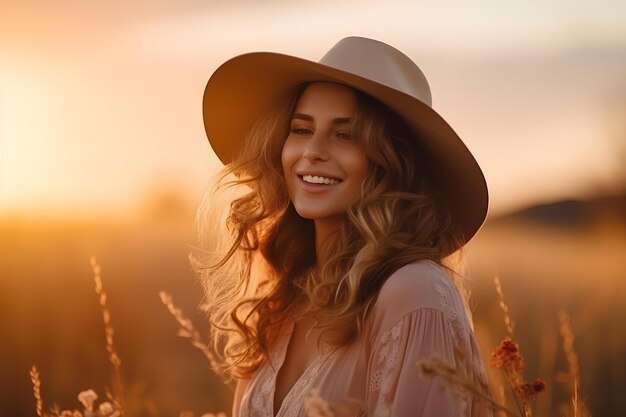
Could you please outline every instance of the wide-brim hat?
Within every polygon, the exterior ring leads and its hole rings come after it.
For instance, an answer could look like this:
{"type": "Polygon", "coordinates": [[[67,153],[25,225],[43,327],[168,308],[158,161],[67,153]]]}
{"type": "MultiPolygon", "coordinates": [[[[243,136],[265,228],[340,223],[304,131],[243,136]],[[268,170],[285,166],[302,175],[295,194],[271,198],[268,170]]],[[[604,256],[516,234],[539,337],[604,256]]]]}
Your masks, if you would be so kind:
{"type": "Polygon", "coordinates": [[[203,108],[205,129],[212,148],[223,163],[229,163],[242,145],[244,138],[255,121],[289,96],[297,86],[310,82],[323,81],[340,83],[357,89],[378,100],[400,116],[414,133],[414,138],[427,155],[435,191],[449,207],[454,225],[466,243],[474,236],[486,218],[488,206],[488,192],[486,182],[478,163],[460,138],[442,117],[432,108],[430,88],[424,75],[414,62],[401,52],[385,43],[361,37],[348,37],[338,42],[317,62],[277,53],[257,52],[237,56],[222,64],[210,77],[204,93],[203,108]]]}

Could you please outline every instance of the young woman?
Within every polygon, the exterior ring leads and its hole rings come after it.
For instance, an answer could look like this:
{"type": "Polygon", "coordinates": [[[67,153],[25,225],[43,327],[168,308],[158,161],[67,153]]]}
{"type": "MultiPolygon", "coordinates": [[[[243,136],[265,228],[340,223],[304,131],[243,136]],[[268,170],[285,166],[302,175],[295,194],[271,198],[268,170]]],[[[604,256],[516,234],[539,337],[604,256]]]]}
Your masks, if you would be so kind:
{"type": "Polygon", "coordinates": [[[338,42],[318,63],[276,53],[254,53],[235,57],[221,66],[210,78],[204,96],[204,121],[210,144],[226,166],[198,212],[203,244],[192,259],[206,289],[205,307],[212,325],[212,341],[221,361],[218,369],[237,380],[233,416],[307,416],[306,403],[319,396],[337,416],[482,416],[491,414],[485,404],[440,377],[422,374],[417,364],[439,358],[454,368],[454,372],[479,388],[484,384],[484,368],[453,268],[443,264],[475,234],[486,217],[488,198],[484,176],[473,157],[449,125],[431,108],[430,89],[422,72],[409,58],[389,45],[370,39],[351,37],[338,42]]]}

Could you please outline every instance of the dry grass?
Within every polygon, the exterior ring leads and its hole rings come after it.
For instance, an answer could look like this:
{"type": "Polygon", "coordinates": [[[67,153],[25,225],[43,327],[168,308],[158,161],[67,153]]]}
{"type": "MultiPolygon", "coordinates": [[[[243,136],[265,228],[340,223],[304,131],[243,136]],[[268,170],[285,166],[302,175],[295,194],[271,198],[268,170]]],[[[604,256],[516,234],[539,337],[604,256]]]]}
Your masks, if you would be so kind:
{"type": "Polygon", "coordinates": [[[531,382],[527,382],[524,377],[523,373],[526,367],[526,363],[520,349],[519,345],[514,338],[514,323],[510,316],[509,307],[505,300],[504,292],[499,278],[496,274],[494,278],[494,282],[499,301],[499,305],[503,313],[504,321],[507,331],[507,335],[503,341],[492,351],[490,365],[494,368],[499,369],[503,371],[507,382],[515,400],[515,405],[521,416],[528,417],[531,415],[531,409],[529,401],[535,399],[537,395],[545,391],[546,385],[544,381],[540,379],[536,379],[531,382]]]}
{"type": "Polygon", "coordinates": [[[566,415],[576,417],[590,417],[591,415],[584,401],[580,399],[579,389],[581,380],[580,369],[578,357],[574,348],[574,334],[572,330],[570,320],[568,314],[561,310],[558,315],[559,321],[559,328],[563,343],[563,348],[568,366],[567,372],[563,372],[558,375],[559,381],[566,385],[570,391],[571,401],[571,409],[567,410],[569,407],[566,406],[561,408],[566,410],[566,415]]]}
{"type": "Polygon", "coordinates": [[[189,339],[192,345],[201,351],[207,359],[212,370],[216,371],[218,368],[216,360],[214,355],[211,351],[206,343],[202,342],[200,334],[196,329],[190,319],[185,316],[181,309],[177,308],[174,304],[170,295],[163,291],[159,291],[159,295],[161,300],[171,314],[175,319],[179,325],[178,336],[189,339]]]}
{"type": "Polygon", "coordinates": [[[30,375],[33,388],[33,391],[35,399],[36,412],[39,417],[43,417],[43,401],[41,393],[41,381],[39,372],[34,364],[30,371],[30,375]]]}
{"type": "Polygon", "coordinates": [[[79,393],[77,399],[84,407],[84,411],[66,409],[62,410],[58,405],[54,405],[49,412],[43,411],[43,398],[41,394],[41,381],[40,374],[35,365],[31,368],[30,373],[36,404],[35,404],[37,415],[41,417],[124,417],[124,398],[123,381],[121,369],[122,362],[114,347],[114,332],[107,303],[107,296],[103,288],[101,277],[101,269],[93,255],[90,262],[94,276],[95,288],[102,314],[105,332],[106,348],[110,362],[113,367],[112,378],[112,390],[106,389],[106,396],[110,401],[101,402],[96,410],[95,402],[98,398],[96,392],[90,389],[79,393]]]}
{"type": "Polygon", "coordinates": [[[124,381],[121,369],[122,362],[114,346],[114,329],[111,322],[111,318],[107,302],[107,295],[104,291],[101,276],[101,268],[98,264],[94,256],[91,256],[90,263],[94,275],[95,291],[98,297],[99,304],[101,308],[105,333],[106,347],[110,363],[113,367],[112,380],[112,386],[111,391],[107,390],[107,395],[113,403],[116,411],[119,411],[123,416],[125,408],[125,404],[124,381]]]}
{"type": "Polygon", "coordinates": [[[494,282],[496,290],[499,300],[499,305],[502,310],[505,324],[507,331],[508,336],[512,339],[514,339],[514,329],[515,325],[509,314],[509,307],[505,300],[504,294],[500,279],[498,275],[494,275],[494,282]]]}
{"type": "Polygon", "coordinates": [[[510,416],[520,417],[517,412],[509,408],[503,403],[499,403],[493,400],[490,394],[488,387],[481,383],[477,383],[476,380],[465,375],[460,374],[455,366],[440,358],[434,357],[428,361],[424,361],[417,364],[419,369],[424,376],[431,378],[437,376],[443,378],[449,388],[457,387],[463,390],[475,399],[479,399],[488,404],[494,412],[500,412],[510,416]]]}
{"type": "MultiPolygon", "coordinates": [[[[33,365],[30,371],[31,382],[35,399],[36,412],[39,417],[124,417],[126,414],[124,386],[122,372],[122,361],[115,348],[114,341],[115,332],[112,324],[110,312],[107,303],[107,295],[103,287],[101,276],[101,268],[93,255],[90,259],[90,263],[94,276],[95,290],[101,310],[105,333],[105,345],[109,361],[113,367],[112,378],[112,389],[105,387],[106,398],[110,401],[103,401],[96,408],[96,401],[99,397],[95,391],[91,389],[80,392],[77,397],[78,402],[83,406],[83,412],[76,409],[61,409],[58,405],[54,405],[48,412],[43,410],[43,398],[41,394],[41,380],[39,370],[33,365]]],[[[173,304],[170,296],[162,291],[160,295],[163,302],[181,326],[179,335],[190,338],[194,346],[202,350],[212,364],[215,360],[207,346],[201,343],[199,334],[193,326],[190,320],[186,319],[181,310],[177,309],[173,304]]],[[[220,412],[216,414],[210,413],[205,413],[200,417],[226,417],[225,413],[220,412]]],[[[179,417],[194,417],[194,413],[190,411],[181,411],[179,417]]]]}

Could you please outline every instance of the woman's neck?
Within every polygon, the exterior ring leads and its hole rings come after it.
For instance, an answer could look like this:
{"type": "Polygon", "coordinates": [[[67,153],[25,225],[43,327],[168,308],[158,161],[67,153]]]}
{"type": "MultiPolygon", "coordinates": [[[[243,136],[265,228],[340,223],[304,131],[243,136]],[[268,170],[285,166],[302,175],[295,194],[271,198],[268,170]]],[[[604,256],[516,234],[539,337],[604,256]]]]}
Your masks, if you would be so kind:
{"type": "Polygon", "coordinates": [[[325,254],[324,247],[330,243],[329,239],[331,239],[333,234],[337,232],[341,224],[341,219],[334,217],[330,218],[318,219],[314,220],[315,228],[316,259],[316,264],[324,263],[327,257],[325,254]]]}

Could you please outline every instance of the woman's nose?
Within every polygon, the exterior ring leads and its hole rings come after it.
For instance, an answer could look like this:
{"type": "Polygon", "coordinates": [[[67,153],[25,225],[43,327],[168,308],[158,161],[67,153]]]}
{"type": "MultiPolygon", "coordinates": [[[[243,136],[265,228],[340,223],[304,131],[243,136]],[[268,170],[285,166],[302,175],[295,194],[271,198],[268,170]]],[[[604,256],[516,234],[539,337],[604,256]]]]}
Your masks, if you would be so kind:
{"type": "Polygon", "coordinates": [[[329,159],[328,140],[321,132],[317,131],[311,136],[303,150],[303,158],[310,162],[317,161],[325,161],[329,159]]]}

